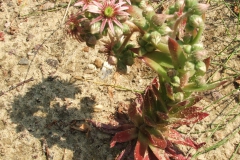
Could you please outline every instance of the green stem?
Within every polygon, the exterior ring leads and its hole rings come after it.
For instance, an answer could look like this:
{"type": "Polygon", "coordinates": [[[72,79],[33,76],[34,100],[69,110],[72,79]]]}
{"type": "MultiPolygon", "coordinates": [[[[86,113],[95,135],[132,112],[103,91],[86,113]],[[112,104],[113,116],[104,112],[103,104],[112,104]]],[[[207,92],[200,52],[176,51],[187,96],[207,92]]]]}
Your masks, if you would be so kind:
{"type": "Polygon", "coordinates": [[[124,41],[121,45],[117,52],[118,53],[120,53],[121,55],[121,53],[127,44],[131,37],[133,33],[132,31],[130,34],[125,37],[124,41]]]}
{"type": "Polygon", "coordinates": [[[191,45],[196,44],[198,42],[199,42],[200,39],[204,30],[204,24],[202,24],[199,28],[198,32],[194,39],[193,38],[192,42],[190,42],[191,45]]]}

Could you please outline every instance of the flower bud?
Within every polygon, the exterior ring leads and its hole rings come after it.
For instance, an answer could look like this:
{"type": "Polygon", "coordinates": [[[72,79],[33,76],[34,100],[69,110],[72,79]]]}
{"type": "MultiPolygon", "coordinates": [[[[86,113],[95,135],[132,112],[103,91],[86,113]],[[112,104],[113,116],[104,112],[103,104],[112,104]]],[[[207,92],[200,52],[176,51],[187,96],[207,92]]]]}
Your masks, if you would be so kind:
{"type": "Polygon", "coordinates": [[[185,9],[187,10],[192,8],[197,5],[198,1],[196,0],[185,0],[184,4],[185,2],[185,9]]]}
{"type": "Polygon", "coordinates": [[[161,25],[163,26],[157,28],[157,31],[162,35],[166,35],[172,32],[171,28],[169,27],[165,24],[161,25]]]}
{"type": "Polygon", "coordinates": [[[203,50],[204,48],[202,43],[195,43],[197,44],[193,44],[192,47],[192,53],[194,51],[203,50]]]}
{"type": "Polygon", "coordinates": [[[192,8],[192,12],[190,13],[200,15],[204,14],[207,10],[209,6],[209,4],[205,4],[199,3],[193,7],[192,8]]]}
{"type": "Polygon", "coordinates": [[[142,10],[146,9],[147,5],[147,2],[145,0],[141,0],[138,6],[140,7],[138,8],[144,9],[142,10]]]}
{"type": "Polygon", "coordinates": [[[191,52],[191,45],[183,45],[182,47],[185,53],[190,54],[191,52]]]}
{"type": "Polygon", "coordinates": [[[116,18],[122,23],[123,23],[129,19],[130,18],[126,15],[120,15],[116,18]]]}
{"type": "Polygon", "coordinates": [[[178,92],[173,95],[174,96],[174,100],[177,102],[182,102],[184,98],[184,94],[182,92],[178,92]]]}
{"type": "Polygon", "coordinates": [[[172,83],[171,84],[175,87],[179,87],[180,85],[180,78],[178,76],[174,76],[172,80],[172,83]]]}
{"type": "Polygon", "coordinates": [[[96,34],[100,33],[100,29],[101,23],[99,22],[95,22],[97,23],[92,24],[90,30],[91,34],[96,34]]]}
{"type": "Polygon", "coordinates": [[[121,28],[115,25],[114,27],[115,35],[118,39],[123,35],[123,32],[121,28]]]}
{"type": "Polygon", "coordinates": [[[158,45],[156,44],[160,43],[161,39],[161,34],[159,32],[155,31],[151,32],[150,37],[151,41],[154,45],[158,45]]]}
{"type": "Polygon", "coordinates": [[[147,33],[145,33],[142,38],[144,40],[147,42],[151,40],[151,34],[147,33]]]}
{"type": "Polygon", "coordinates": [[[117,58],[114,56],[109,56],[107,61],[109,61],[107,62],[111,65],[116,65],[117,63],[117,58]]]}
{"type": "Polygon", "coordinates": [[[156,49],[152,44],[148,43],[148,44],[144,46],[144,47],[147,52],[151,52],[155,50],[156,49]]]}
{"type": "Polygon", "coordinates": [[[206,83],[206,81],[204,77],[202,76],[197,76],[195,80],[195,84],[200,87],[201,86],[205,85],[206,83]]]}
{"type": "Polygon", "coordinates": [[[189,19],[188,23],[195,28],[198,28],[203,26],[204,24],[202,17],[198,15],[191,15],[189,19]]]}
{"type": "Polygon", "coordinates": [[[205,74],[206,70],[207,70],[206,67],[205,63],[202,61],[200,61],[196,63],[195,68],[197,72],[197,74],[205,74]]]}
{"type": "Polygon", "coordinates": [[[167,17],[165,14],[156,14],[152,16],[151,20],[153,24],[157,26],[161,26],[165,21],[167,17]]]}
{"type": "Polygon", "coordinates": [[[193,58],[195,61],[202,61],[208,57],[208,53],[207,50],[200,50],[192,52],[193,58]]]}
{"type": "Polygon", "coordinates": [[[178,10],[184,5],[184,0],[177,0],[175,4],[175,9],[178,10]]]}
{"type": "Polygon", "coordinates": [[[190,71],[194,70],[195,66],[192,62],[186,62],[183,69],[185,71],[190,71]]]}

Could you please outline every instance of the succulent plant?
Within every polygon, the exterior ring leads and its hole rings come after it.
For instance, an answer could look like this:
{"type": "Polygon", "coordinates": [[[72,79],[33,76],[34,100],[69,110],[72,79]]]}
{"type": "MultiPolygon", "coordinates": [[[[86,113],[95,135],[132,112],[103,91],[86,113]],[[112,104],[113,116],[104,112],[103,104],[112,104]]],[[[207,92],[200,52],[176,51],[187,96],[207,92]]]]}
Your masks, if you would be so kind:
{"type": "Polygon", "coordinates": [[[83,6],[77,14],[71,16],[67,22],[67,32],[80,41],[85,41],[88,46],[94,47],[103,36],[108,36],[109,40],[103,39],[103,47],[101,51],[107,53],[108,62],[113,65],[124,70],[128,66],[134,65],[134,58],[140,59],[155,71],[158,75],[146,89],[143,94],[138,94],[136,99],[129,107],[127,115],[132,122],[115,126],[89,120],[90,123],[108,133],[115,134],[109,147],[113,147],[117,143],[130,141],[129,146],[115,159],[123,159],[132,154],[136,160],[147,159],[189,159],[178,148],[178,144],[189,146],[196,149],[200,148],[204,143],[197,144],[190,138],[184,136],[176,130],[178,127],[199,122],[209,114],[202,112],[202,108],[194,105],[201,99],[196,93],[216,88],[224,83],[219,81],[207,84],[205,76],[210,64],[210,59],[201,42],[201,38],[204,30],[204,15],[209,5],[200,3],[196,0],[178,0],[174,3],[163,9],[161,13],[157,12],[158,8],[154,8],[154,4],[147,0],[111,0],[94,0],[90,1],[80,0],[75,6],[83,6]],[[137,42],[136,46],[129,41],[134,33],[138,33],[137,42]]]}

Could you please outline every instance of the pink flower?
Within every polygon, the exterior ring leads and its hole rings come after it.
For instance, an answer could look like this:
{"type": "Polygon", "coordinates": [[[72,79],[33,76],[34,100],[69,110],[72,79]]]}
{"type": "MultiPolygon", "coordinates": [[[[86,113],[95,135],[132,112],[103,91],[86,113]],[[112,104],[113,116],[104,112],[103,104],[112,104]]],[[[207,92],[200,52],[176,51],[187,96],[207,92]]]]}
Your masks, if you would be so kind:
{"type": "Polygon", "coordinates": [[[127,6],[122,6],[127,3],[121,0],[117,3],[116,4],[116,0],[107,0],[100,3],[95,1],[91,2],[94,4],[90,5],[89,4],[88,10],[89,12],[98,14],[99,16],[93,20],[92,20],[91,24],[95,23],[99,21],[103,21],[102,22],[100,29],[100,34],[103,31],[106,25],[107,22],[108,24],[108,25],[110,29],[113,34],[115,33],[114,31],[113,22],[121,28],[123,27],[122,25],[117,18],[117,16],[126,16],[130,15],[124,10],[128,10],[129,7],[127,6]]]}
{"type": "MultiPolygon", "coordinates": [[[[78,2],[73,5],[77,7],[79,6],[83,6],[82,11],[83,9],[83,11],[87,9],[90,4],[91,4],[93,0],[79,0],[78,2]]],[[[97,1],[99,0],[95,0],[93,1],[97,1]]]]}

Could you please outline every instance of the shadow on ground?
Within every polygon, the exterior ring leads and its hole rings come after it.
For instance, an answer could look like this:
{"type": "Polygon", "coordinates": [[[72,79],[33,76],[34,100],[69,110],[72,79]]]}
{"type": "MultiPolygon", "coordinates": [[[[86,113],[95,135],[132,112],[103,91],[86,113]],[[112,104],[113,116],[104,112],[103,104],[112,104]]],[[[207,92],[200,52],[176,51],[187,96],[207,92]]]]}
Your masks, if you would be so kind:
{"type": "Polygon", "coordinates": [[[79,120],[87,118],[92,119],[92,108],[95,102],[91,97],[85,97],[81,95],[81,91],[74,84],[56,79],[50,78],[43,80],[42,83],[32,86],[25,95],[16,97],[13,102],[11,116],[12,121],[17,125],[16,129],[18,133],[26,130],[41,141],[43,148],[43,153],[45,152],[46,159],[56,159],[56,152],[51,152],[51,147],[57,146],[62,155],[57,155],[64,159],[64,153],[65,149],[73,151],[73,155],[71,159],[78,160],[93,160],[91,159],[105,160],[109,152],[109,144],[111,136],[99,132],[94,129],[90,132],[90,136],[87,137],[85,133],[70,128],[71,123],[75,120],[79,120]],[[49,148],[49,154],[46,153],[44,146],[49,148]]]}

